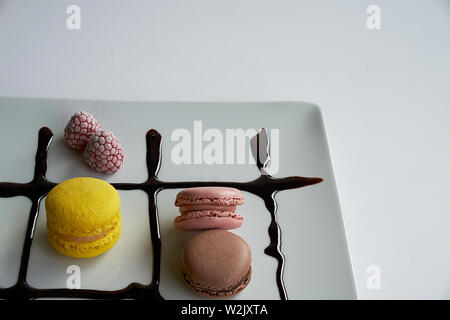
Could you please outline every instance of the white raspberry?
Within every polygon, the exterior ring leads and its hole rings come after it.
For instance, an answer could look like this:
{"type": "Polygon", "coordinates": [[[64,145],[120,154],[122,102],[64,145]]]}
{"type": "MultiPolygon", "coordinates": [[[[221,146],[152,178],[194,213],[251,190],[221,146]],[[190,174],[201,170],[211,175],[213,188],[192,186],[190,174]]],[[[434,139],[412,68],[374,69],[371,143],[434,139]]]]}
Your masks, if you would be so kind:
{"type": "Polygon", "coordinates": [[[74,114],[69,121],[64,131],[64,135],[66,143],[71,147],[82,152],[91,138],[96,132],[102,129],[99,123],[95,118],[95,117],[85,111],[81,111],[74,114]]]}
{"type": "Polygon", "coordinates": [[[88,143],[84,152],[84,159],[92,169],[102,173],[115,173],[120,167],[124,161],[123,149],[119,141],[110,130],[100,130],[93,135],[88,143]]]}

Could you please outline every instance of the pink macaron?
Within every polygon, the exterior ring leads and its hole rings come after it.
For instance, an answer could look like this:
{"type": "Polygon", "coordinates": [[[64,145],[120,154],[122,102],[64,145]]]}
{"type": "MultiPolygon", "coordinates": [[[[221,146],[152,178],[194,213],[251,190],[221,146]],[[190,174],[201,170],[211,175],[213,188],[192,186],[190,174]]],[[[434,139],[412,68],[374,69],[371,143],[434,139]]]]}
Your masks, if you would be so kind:
{"type": "Polygon", "coordinates": [[[176,197],[175,206],[179,207],[180,215],[175,218],[174,224],[177,229],[184,230],[221,229],[234,229],[240,227],[243,222],[243,216],[235,212],[236,206],[244,203],[244,199],[240,190],[234,188],[222,187],[198,187],[185,189],[178,193],[176,197]]]}

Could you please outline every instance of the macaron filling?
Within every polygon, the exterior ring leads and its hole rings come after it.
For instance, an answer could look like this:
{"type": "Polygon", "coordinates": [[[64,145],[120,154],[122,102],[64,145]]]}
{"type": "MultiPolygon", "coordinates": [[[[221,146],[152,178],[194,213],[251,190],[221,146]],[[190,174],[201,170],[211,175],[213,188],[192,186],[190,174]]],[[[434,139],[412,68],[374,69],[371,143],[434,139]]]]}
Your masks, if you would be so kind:
{"type": "Polygon", "coordinates": [[[100,239],[104,237],[110,232],[113,230],[112,228],[105,231],[97,235],[87,236],[77,236],[66,234],[65,234],[52,230],[50,226],[47,225],[48,229],[55,235],[60,239],[66,241],[78,243],[87,243],[95,241],[100,239]]]}
{"type": "Polygon", "coordinates": [[[183,214],[191,212],[206,210],[212,210],[228,212],[233,212],[233,214],[236,210],[236,205],[223,205],[203,204],[188,204],[180,207],[179,210],[180,213],[183,214]]]}
{"type": "Polygon", "coordinates": [[[205,286],[198,282],[194,281],[190,279],[187,273],[182,270],[182,275],[185,281],[191,289],[201,295],[209,297],[224,297],[234,295],[238,293],[244,289],[249,283],[251,278],[252,270],[251,265],[248,271],[243,278],[242,278],[236,283],[229,287],[225,288],[213,288],[205,286]]]}
{"type": "Polygon", "coordinates": [[[222,218],[230,218],[242,221],[244,219],[242,215],[232,212],[227,211],[207,210],[203,210],[201,211],[196,211],[185,213],[175,218],[175,222],[179,222],[187,220],[203,218],[208,217],[213,218],[211,217],[222,218]]]}

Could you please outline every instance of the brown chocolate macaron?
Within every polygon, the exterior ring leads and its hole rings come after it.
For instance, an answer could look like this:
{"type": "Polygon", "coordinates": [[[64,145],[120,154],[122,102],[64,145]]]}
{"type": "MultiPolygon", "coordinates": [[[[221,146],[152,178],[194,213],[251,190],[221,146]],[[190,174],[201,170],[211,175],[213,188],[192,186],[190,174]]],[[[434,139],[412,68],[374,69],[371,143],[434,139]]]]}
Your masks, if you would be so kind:
{"type": "Polygon", "coordinates": [[[252,270],[251,267],[251,252],[247,243],[240,237],[230,232],[219,229],[212,229],[194,235],[186,244],[182,256],[182,263],[181,270],[184,278],[189,287],[199,294],[208,297],[226,297],[235,295],[242,291],[250,282],[252,270]]]}

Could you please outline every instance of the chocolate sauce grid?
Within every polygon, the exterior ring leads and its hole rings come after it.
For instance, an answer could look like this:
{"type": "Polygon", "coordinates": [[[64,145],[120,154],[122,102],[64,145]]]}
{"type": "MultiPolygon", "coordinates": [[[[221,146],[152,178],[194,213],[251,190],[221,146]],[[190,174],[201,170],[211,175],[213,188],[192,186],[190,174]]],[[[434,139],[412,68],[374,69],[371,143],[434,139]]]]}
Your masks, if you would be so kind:
{"type": "MultiPolygon", "coordinates": [[[[5,198],[19,196],[26,196],[32,201],[20,263],[18,278],[16,284],[8,288],[0,288],[0,299],[23,300],[41,298],[75,298],[98,299],[163,299],[159,292],[161,252],[161,240],[156,199],[158,192],[165,189],[173,189],[206,186],[218,186],[231,187],[252,193],[262,198],[271,216],[271,222],[268,229],[271,244],[263,251],[268,255],[274,257],[278,262],[276,273],[276,280],[281,300],[287,300],[287,293],[284,284],[283,278],[285,258],[281,251],[281,230],[276,220],[277,204],[275,196],[278,191],[297,188],[320,183],[323,179],[294,176],[282,178],[274,178],[267,174],[266,169],[267,161],[261,162],[259,155],[259,143],[257,144],[258,150],[257,165],[261,173],[260,177],[252,181],[246,182],[226,182],[216,181],[204,182],[200,181],[168,182],[161,181],[157,177],[161,162],[161,135],[154,129],[149,130],[146,135],[146,144],[147,148],[146,159],[148,178],[144,183],[111,183],[117,190],[143,190],[148,196],[149,208],[150,235],[153,248],[153,267],[152,282],[147,285],[134,282],[121,290],[108,291],[89,289],[69,289],[65,288],[45,289],[39,289],[31,287],[26,280],[31,247],[37,220],[39,214],[40,202],[57,183],[46,180],[47,162],[47,152],[53,137],[52,131],[46,127],[39,129],[38,140],[38,146],[35,159],[35,166],[33,179],[27,183],[0,182],[0,197],[5,198]]],[[[258,143],[261,136],[268,147],[268,141],[266,132],[263,128],[256,136],[258,143]]],[[[268,152],[265,158],[269,157],[268,152]]]]}

